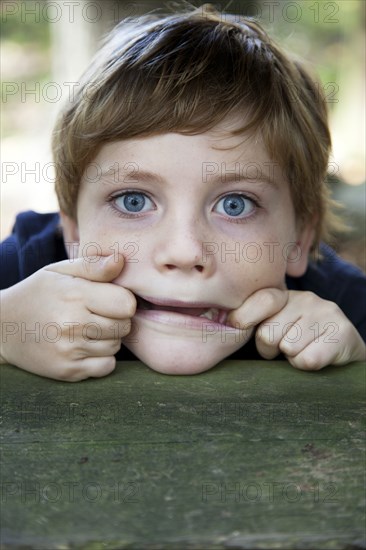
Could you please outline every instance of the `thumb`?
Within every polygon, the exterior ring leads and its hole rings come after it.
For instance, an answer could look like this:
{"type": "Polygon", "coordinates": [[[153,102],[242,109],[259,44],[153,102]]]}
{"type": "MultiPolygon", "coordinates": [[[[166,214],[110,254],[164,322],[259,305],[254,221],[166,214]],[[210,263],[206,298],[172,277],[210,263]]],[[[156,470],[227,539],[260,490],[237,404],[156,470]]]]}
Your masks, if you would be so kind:
{"type": "Polygon", "coordinates": [[[238,324],[241,328],[247,329],[257,325],[277,313],[284,308],[288,300],[288,291],[282,290],[275,288],[266,288],[255,291],[252,295],[250,295],[247,299],[239,308],[230,312],[227,318],[227,322],[234,327],[238,324]]]}
{"type": "Polygon", "coordinates": [[[125,261],[122,254],[113,254],[108,256],[89,257],[87,256],[80,258],[66,260],[48,265],[45,270],[75,277],[78,277],[92,281],[99,282],[109,282],[115,279],[120,273],[124,265],[125,261]]]}

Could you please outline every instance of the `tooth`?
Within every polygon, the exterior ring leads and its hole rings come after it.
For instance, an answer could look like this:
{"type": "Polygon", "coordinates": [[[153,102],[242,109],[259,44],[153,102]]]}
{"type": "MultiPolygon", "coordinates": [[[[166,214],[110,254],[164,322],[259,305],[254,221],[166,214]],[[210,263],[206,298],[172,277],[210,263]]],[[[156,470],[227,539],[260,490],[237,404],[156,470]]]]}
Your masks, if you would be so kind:
{"type": "Polygon", "coordinates": [[[215,322],[219,321],[218,320],[219,314],[219,309],[215,308],[213,308],[214,318],[215,322]]]}
{"type": "Polygon", "coordinates": [[[219,317],[219,323],[221,324],[225,324],[227,319],[228,315],[227,311],[222,311],[219,317]]]}
{"type": "Polygon", "coordinates": [[[205,312],[200,315],[200,317],[202,317],[206,318],[210,320],[216,320],[216,319],[218,315],[218,309],[216,308],[210,308],[205,312]]]}
{"type": "Polygon", "coordinates": [[[200,317],[210,319],[208,320],[212,320],[213,316],[213,313],[211,309],[208,310],[200,315],[200,317]]]}
{"type": "Polygon", "coordinates": [[[206,318],[210,320],[214,319],[213,318],[213,314],[212,309],[210,309],[205,312],[199,315],[201,316],[198,317],[206,318]]]}

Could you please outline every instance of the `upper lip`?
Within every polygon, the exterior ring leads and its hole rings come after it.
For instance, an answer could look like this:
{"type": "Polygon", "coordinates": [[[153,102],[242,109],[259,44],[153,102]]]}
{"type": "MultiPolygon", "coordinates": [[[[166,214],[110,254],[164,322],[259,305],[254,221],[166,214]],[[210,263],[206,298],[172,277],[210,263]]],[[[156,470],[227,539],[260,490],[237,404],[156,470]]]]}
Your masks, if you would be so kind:
{"type": "Polygon", "coordinates": [[[214,308],[219,309],[223,311],[229,311],[229,309],[219,304],[212,303],[199,301],[190,301],[172,300],[165,298],[161,298],[151,297],[143,295],[138,296],[143,299],[156,305],[163,306],[182,308],[208,308],[206,309],[214,308]]]}

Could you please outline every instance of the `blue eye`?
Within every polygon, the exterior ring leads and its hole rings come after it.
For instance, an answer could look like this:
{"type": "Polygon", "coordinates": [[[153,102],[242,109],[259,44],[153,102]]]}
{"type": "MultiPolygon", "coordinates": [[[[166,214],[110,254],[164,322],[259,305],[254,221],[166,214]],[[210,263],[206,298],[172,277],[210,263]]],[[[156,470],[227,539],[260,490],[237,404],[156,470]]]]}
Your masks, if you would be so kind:
{"type": "Polygon", "coordinates": [[[145,194],[138,192],[127,192],[122,194],[115,198],[115,203],[117,207],[121,212],[126,213],[138,213],[145,212],[152,206],[152,202],[145,194]]]}
{"type": "Polygon", "coordinates": [[[219,200],[216,206],[216,210],[218,213],[226,215],[232,217],[239,217],[243,218],[247,216],[254,210],[255,206],[254,202],[246,197],[240,194],[231,194],[226,196],[219,200]]]}

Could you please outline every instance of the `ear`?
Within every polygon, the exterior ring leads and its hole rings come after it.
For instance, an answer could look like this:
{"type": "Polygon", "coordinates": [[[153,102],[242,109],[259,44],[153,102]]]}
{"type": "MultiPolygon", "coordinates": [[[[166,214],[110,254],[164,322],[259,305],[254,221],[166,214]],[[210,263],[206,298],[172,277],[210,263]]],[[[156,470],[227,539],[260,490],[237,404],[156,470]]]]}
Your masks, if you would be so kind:
{"type": "Polygon", "coordinates": [[[287,265],[286,274],[293,277],[301,277],[306,272],[308,265],[310,249],[314,241],[315,233],[315,224],[314,220],[311,220],[299,231],[297,240],[293,243],[290,243],[287,248],[287,265]]]}
{"type": "Polygon", "coordinates": [[[79,245],[80,238],[79,237],[79,233],[77,221],[62,212],[60,212],[61,223],[63,232],[63,236],[66,250],[68,254],[69,259],[75,259],[78,257],[79,245]]]}

